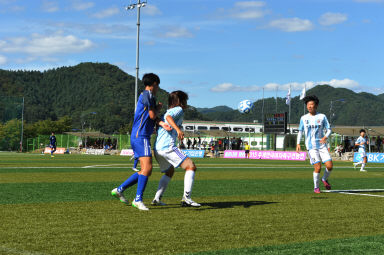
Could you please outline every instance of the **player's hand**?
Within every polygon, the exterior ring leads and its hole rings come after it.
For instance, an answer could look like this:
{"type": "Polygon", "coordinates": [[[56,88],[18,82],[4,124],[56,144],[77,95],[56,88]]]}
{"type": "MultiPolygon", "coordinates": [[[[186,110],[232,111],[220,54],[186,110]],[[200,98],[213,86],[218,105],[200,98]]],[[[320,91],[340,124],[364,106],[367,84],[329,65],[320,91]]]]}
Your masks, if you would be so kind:
{"type": "Polygon", "coordinates": [[[327,141],[327,137],[323,137],[320,141],[321,144],[325,144],[327,141]]]}
{"type": "Polygon", "coordinates": [[[177,131],[178,135],[178,139],[181,140],[185,139],[184,138],[184,134],[179,128],[177,131]]]}
{"type": "Polygon", "coordinates": [[[167,131],[171,131],[172,130],[171,126],[164,122],[165,121],[161,121],[160,120],[159,125],[162,127],[167,131]]]}
{"type": "Polygon", "coordinates": [[[301,147],[300,144],[297,144],[296,148],[296,152],[299,153],[301,151],[301,147]]]}

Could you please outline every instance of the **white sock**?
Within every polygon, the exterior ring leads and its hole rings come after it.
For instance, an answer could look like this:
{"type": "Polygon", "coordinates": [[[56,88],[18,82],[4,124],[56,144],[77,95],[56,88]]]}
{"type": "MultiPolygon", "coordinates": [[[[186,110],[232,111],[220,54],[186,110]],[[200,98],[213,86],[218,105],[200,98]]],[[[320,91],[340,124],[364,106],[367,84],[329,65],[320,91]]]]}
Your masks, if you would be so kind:
{"type": "Polygon", "coordinates": [[[315,190],[317,188],[319,188],[319,179],[320,173],[313,172],[313,176],[314,186],[315,190]]]}
{"type": "Polygon", "coordinates": [[[328,171],[327,167],[324,172],[324,174],[322,178],[322,180],[326,180],[324,181],[328,180],[329,177],[331,173],[331,171],[328,171]]]}
{"type": "Polygon", "coordinates": [[[364,164],[363,162],[360,170],[364,170],[365,166],[365,162],[364,164]]]}
{"type": "Polygon", "coordinates": [[[186,170],[184,180],[184,197],[186,198],[190,198],[193,185],[195,173],[195,171],[191,170],[186,170]]]}
{"type": "Polygon", "coordinates": [[[165,175],[163,175],[159,182],[158,189],[157,191],[154,199],[158,201],[160,201],[162,196],[166,189],[168,185],[168,184],[171,179],[169,176],[165,175]]]}

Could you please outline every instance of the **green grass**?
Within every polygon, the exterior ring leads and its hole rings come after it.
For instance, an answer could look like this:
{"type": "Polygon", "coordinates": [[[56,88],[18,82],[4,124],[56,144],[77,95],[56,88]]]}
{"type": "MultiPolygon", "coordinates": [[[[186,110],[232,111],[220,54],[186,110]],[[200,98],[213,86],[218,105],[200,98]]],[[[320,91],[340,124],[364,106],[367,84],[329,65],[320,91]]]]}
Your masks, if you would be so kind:
{"type": "MultiPolygon", "coordinates": [[[[384,254],[384,197],[371,197],[332,193],[313,194],[312,169],[308,162],[211,159],[195,159],[198,170],[192,197],[202,204],[202,208],[181,208],[179,204],[183,189],[183,172],[178,169],[162,200],[169,205],[162,207],[149,206],[150,212],[143,212],[119,202],[110,196],[110,191],[133,173],[130,168],[132,164],[127,157],[111,156],[59,155],[54,158],[40,155],[0,153],[0,254],[384,254]]],[[[330,181],[334,189],[351,189],[384,188],[384,165],[369,164],[367,173],[354,172],[350,162],[336,162],[330,181]]],[[[154,169],[145,193],[144,202],[149,205],[161,176],[155,162],[154,169]]],[[[135,194],[135,187],[126,191],[127,198],[132,199],[135,194]]]]}

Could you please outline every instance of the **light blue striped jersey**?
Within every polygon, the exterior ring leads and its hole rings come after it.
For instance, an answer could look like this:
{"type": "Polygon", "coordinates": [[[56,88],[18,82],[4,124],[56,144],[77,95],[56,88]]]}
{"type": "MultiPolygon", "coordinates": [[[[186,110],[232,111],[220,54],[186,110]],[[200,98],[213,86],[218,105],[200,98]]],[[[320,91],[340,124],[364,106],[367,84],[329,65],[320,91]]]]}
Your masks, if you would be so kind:
{"type": "Polygon", "coordinates": [[[361,152],[366,152],[367,139],[364,137],[360,137],[362,136],[358,137],[356,141],[355,142],[356,146],[358,144],[360,144],[358,146],[358,151],[361,152]],[[362,145],[360,145],[361,143],[365,143],[362,145]]]}
{"type": "MultiPolygon", "coordinates": [[[[158,133],[155,145],[155,149],[158,151],[162,150],[166,150],[172,147],[176,146],[177,135],[177,131],[174,129],[170,130],[172,131],[166,131],[163,127],[159,127],[158,133]]],[[[183,109],[179,106],[175,107],[167,110],[162,120],[169,125],[171,125],[167,122],[166,118],[167,116],[171,116],[176,124],[177,126],[181,127],[183,119],[184,114],[183,109]]]]}
{"type": "Polygon", "coordinates": [[[326,148],[328,144],[321,144],[320,141],[325,135],[324,131],[326,130],[329,136],[331,131],[329,123],[325,115],[320,113],[315,114],[317,115],[312,115],[308,113],[308,114],[302,116],[300,120],[299,131],[304,132],[305,136],[305,144],[308,150],[315,149],[319,149],[326,148]]]}

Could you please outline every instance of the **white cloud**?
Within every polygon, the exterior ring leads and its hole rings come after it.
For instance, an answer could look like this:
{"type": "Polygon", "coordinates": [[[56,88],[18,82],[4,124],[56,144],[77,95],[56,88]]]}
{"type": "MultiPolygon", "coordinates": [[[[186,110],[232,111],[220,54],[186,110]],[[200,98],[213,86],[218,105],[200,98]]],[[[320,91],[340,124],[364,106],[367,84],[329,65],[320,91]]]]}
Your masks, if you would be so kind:
{"type": "Polygon", "coordinates": [[[307,81],[302,83],[294,82],[284,84],[272,83],[268,83],[262,86],[253,85],[249,86],[241,86],[235,85],[231,83],[223,83],[209,89],[213,92],[250,92],[259,91],[263,89],[263,88],[267,91],[276,91],[276,89],[280,91],[288,90],[290,86],[292,91],[301,91],[305,87],[308,89],[312,88],[318,85],[322,85],[326,84],[336,88],[341,88],[356,89],[360,87],[360,84],[356,81],[347,78],[342,80],[334,79],[327,81],[316,81],[318,82],[311,81],[307,81]]]}
{"type": "Polygon", "coordinates": [[[74,1],[72,4],[72,8],[75,10],[80,11],[88,9],[93,7],[94,6],[94,2],[86,2],[78,1],[74,1]]]}
{"type": "Polygon", "coordinates": [[[150,16],[161,15],[162,13],[155,5],[149,4],[148,6],[147,4],[144,8],[140,9],[142,10],[143,14],[149,15],[150,16]]]}
{"type": "Polygon", "coordinates": [[[228,16],[232,18],[239,19],[258,19],[264,17],[267,13],[268,12],[262,8],[265,7],[266,3],[262,1],[241,1],[235,3],[234,7],[228,10],[228,16]]]}
{"type": "Polygon", "coordinates": [[[15,53],[24,53],[33,56],[41,57],[45,57],[57,54],[66,54],[80,52],[87,50],[94,46],[94,45],[90,40],[86,39],[80,39],[72,35],[66,35],[66,36],[59,34],[47,35],[33,34],[30,38],[24,37],[20,37],[10,38],[6,40],[0,41],[0,52],[15,53]]]}
{"type": "Polygon", "coordinates": [[[57,2],[48,1],[44,1],[42,5],[42,10],[45,12],[55,12],[59,10],[59,7],[57,2]]]}
{"type": "Polygon", "coordinates": [[[346,14],[339,13],[335,13],[327,12],[328,13],[324,13],[319,19],[319,23],[324,26],[329,26],[342,23],[346,21],[347,21],[348,17],[346,14]]]}
{"type": "Polygon", "coordinates": [[[0,65],[3,65],[7,63],[7,58],[4,56],[0,55],[0,65]]]}
{"type": "Polygon", "coordinates": [[[296,17],[294,18],[285,18],[274,20],[269,23],[269,27],[276,28],[282,31],[287,32],[297,32],[308,31],[312,30],[314,26],[310,20],[302,19],[296,17]]]}
{"type": "Polygon", "coordinates": [[[193,35],[187,28],[183,27],[169,27],[171,28],[167,28],[165,32],[160,35],[161,37],[170,38],[189,38],[193,37],[193,35]]]}
{"type": "Polygon", "coordinates": [[[106,9],[96,13],[92,15],[93,17],[101,19],[102,18],[104,18],[112,16],[118,14],[120,12],[119,8],[115,7],[111,7],[111,8],[106,9]]]}

